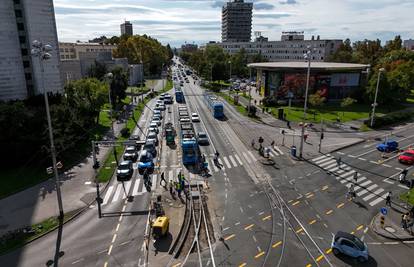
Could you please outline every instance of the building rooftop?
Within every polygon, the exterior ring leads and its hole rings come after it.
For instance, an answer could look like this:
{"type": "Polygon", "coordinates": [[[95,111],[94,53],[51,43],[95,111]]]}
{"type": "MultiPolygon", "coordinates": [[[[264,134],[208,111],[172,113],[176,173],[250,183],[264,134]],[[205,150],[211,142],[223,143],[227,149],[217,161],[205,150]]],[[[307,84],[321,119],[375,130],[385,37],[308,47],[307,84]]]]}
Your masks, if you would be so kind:
{"type": "MultiPolygon", "coordinates": [[[[308,66],[308,62],[305,61],[301,62],[268,62],[254,63],[248,64],[248,67],[254,68],[265,69],[306,69],[308,66]]],[[[330,70],[343,70],[341,69],[350,70],[363,70],[369,67],[369,65],[363,64],[340,63],[328,62],[311,62],[311,69],[330,70]]]]}

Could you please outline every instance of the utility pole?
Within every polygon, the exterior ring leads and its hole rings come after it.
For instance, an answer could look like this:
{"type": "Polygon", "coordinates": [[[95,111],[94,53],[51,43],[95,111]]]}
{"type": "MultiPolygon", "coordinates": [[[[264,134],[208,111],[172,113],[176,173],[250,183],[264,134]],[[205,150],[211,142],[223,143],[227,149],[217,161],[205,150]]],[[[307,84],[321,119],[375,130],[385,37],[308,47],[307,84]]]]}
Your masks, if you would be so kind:
{"type": "Polygon", "coordinates": [[[252,76],[251,71],[251,67],[249,67],[249,101],[248,112],[250,115],[251,100],[251,88],[252,90],[251,85],[251,74],[252,76]]]}
{"type": "Polygon", "coordinates": [[[96,145],[95,141],[92,141],[92,147],[93,165],[95,177],[95,181],[97,194],[96,200],[98,208],[98,217],[101,218],[102,218],[102,209],[101,211],[102,197],[101,199],[100,194],[99,183],[97,177],[97,170],[99,167],[99,162],[97,161],[96,154],[96,145]]]}
{"type": "Polygon", "coordinates": [[[370,127],[373,127],[374,123],[375,111],[375,109],[377,105],[377,98],[379,86],[380,81],[381,73],[385,71],[384,67],[379,69],[378,77],[377,81],[375,94],[374,99],[374,103],[372,105],[372,111],[371,118],[370,127]]]}
{"type": "Polygon", "coordinates": [[[54,142],[53,134],[53,130],[51,120],[48,97],[45,87],[44,78],[44,67],[43,62],[51,58],[53,56],[48,52],[51,52],[53,48],[48,44],[43,45],[40,41],[35,40],[32,45],[33,47],[31,51],[32,56],[39,58],[39,62],[41,70],[41,75],[42,87],[44,98],[46,110],[49,136],[52,161],[55,179],[57,198],[58,202],[59,214],[59,219],[63,220],[64,216],[62,199],[60,187],[60,181],[57,167],[56,152],[54,142]]]}
{"type": "Polygon", "coordinates": [[[320,137],[319,150],[318,149],[319,153],[321,153],[322,139],[323,141],[324,135],[323,120],[322,118],[321,121],[321,133],[320,137]]]}
{"type": "MultiPolygon", "coordinates": [[[[306,120],[307,104],[308,93],[309,87],[310,73],[311,65],[311,61],[312,51],[310,47],[311,46],[308,46],[308,50],[304,57],[308,62],[307,76],[306,83],[305,97],[304,108],[304,121],[306,120]]],[[[303,156],[303,148],[304,138],[305,126],[305,122],[302,122],[301,133],[300,149],[300,153],[299,157],[302,158],[303,156]]]]}

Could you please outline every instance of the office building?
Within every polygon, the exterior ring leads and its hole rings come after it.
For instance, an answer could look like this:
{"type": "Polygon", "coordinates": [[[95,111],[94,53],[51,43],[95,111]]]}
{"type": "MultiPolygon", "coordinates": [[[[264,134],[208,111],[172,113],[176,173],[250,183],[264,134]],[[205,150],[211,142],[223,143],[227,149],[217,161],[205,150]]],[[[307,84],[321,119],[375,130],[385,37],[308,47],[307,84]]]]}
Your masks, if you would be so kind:
{"type": "Polygon", "coordinates": [[[181,51],[186,52],[193,52],[197,51],[198,47],[198,45],[196,44],[185,44],[181,46],[181,51]]]}
{"type": "Polygon", "coordinates": [[[131,21],[126,21],[120,25],[121,32],[121,36],[122,35],[132,36],[133,34],[133,28],[132,23],[129,22],[131,21]]]}
{"type": "Polygon", "coordinates": [[[0,53],[0,100],[5,100],[24,99],[31,96],[43,93],[43,83],[47,92],[58,92],[62,90],[59,66],[59,58],[58,43],[53,2],[52,0],[38,0],[34,1],[28,0],[1,0],[0,5],[0,42],[1,46],[0,53]],[[44,78],[42,81],[41,69],[39,63],[38,58],[31,56],[31,45],[34,40],[51,45],[53,49],[50,53],[52,57],[44,63],[44,78]]]}
{"type": "Polygon", "coordinates": [[[404,40],[403,45],[403,47],[407,49],[407,50],[414,51],[414,40],[412,39],[407,39],[409,40],[404,40]]]}
{"type": "Polygon", "coordinates": [[[252,15],[253,3],[246,3],[242,0],[236,0],[226,3],[222,8],[222,42],[250,42],[251,38],[252,22],[252,15]]]}
{"type": "Polygon", "coordinates": [[[308,46],[313,48],[314,52],[312,56],[312,61],[327,61],[330,55],[334,53],[339,48],[342,43],[342,40],[330,39],[321,39],[318,35],[315,39],[314,35],[310,40],[304,40],[304,32],[283,32],[280,41],[270,41],[266,38],[262,37],[257,38],[254,42],[228,42],[205,44],[208,45],[217,45],[223,48],[224,51],[230,54],[234,54],[238,52],[242,49],[249,55],[254,55],[259,54],[269,61],[303,61],[303,54],[307,52],[308,46]]]}

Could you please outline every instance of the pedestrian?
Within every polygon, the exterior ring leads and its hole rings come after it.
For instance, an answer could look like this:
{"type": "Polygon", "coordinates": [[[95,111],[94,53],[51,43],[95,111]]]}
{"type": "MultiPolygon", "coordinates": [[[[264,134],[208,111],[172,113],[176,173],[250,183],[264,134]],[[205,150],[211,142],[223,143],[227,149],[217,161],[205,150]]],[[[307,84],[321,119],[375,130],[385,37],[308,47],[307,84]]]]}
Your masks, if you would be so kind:
{"type": "Polygon", "coordinates": [[[257,100],[255,98],[254,103],[255,106],[257,104],[257,100]]]}
{"type": "Polygon", "coordinates": [[[171,179],[169,182],[169,186],[170,196],[171,194],[174,198],[175,196],[175,192],[173,190],[173,183],[171,179]]]}
{"type": "Polygon", "coordinates": [[[274,139],[271,143],[271,147],[274,147],[275,143],[274,139]]]}
{"type": "Polygon", "coordinates": [[[386,205],[391,207],[391,201],[392,193],[390,190],[388,194],[386,197],[386,205]]]}
{"type": "Polygon", "coordinates": [[[358,177],[358,173],[356,172],[355,171],[354,176],[353,178],[355,183],[357,183],[358,177]]]}
{"type": "Polygon", "coordinates": [[[306,143],[307,142],[308,134],[304,134],[303,138],[304,136],[304,142],[306,143]]]}
{"type": "Polygon", "coordinates": [[[290,130],[291,129],[290,122],[289,120],[286,120],[287,126],[290,130]]]}
{"type": "Polygon", "coordinates": [[[251,145],[254,149],[255,145],[255,139],[253,138],[251,142],[251,145]]]}
{"type": "Polygon", "coordinates": [[[178,198],[179,197],[181,197],[181,193],[180,184],[178,182],[174,182],[175,186],[175,190],[176,190],[178,198]]]}
{"type": "Polygon", "coordinates": [[[164,172],[162,172],[161,175],[160,186],[163,186],[162,182],[164,181],[164,186],[165,188],[167,184],[167,180],[166,182],[164,175],[164,172]]]}
{"type": "Polygon", "coordinates": [[[405,213],[403,216],[403,228],[405,231],[408,227],[408,219],[409,221],[408,213],[405,213]]]}
{"type": "Polygon", "coordinates": [[[340,156],[337,160],[337,166],[340,167],[341,163],[341,158],[340,156]]]}
{"type": "Polygon", "coordinates": [[[182,175],[181,172],[181,170],[180,170],[177,176],[178,180],[180,180],[182,175]]]}

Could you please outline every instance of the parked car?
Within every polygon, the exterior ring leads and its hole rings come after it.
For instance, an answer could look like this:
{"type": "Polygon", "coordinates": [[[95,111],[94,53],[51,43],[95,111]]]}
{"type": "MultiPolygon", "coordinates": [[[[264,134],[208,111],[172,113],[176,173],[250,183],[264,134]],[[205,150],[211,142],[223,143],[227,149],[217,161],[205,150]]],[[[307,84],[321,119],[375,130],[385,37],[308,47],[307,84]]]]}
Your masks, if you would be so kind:
{"type": "Polygon", "coordinates": [[[153,156],[152,155],[150,152],[144,149],[144,150],[141,151],[139,156],[138,169],[139,174],[143,174],[145,170],[149,171],[150,173],[153,172],[154,168],[153,156]]]}
{"type": "Polygon", "coordinates": [[[124,161],[122,161],[118,166],[116,172],[118,181],[127,181],[131,179],[133,174],[133,168],[132,161],[128,160],[124,161]]]}
{"type": "Polygon", "coordinates": [[[134,146],[127,146],[124,154],[123,157],[124,160],[132,160],[130,161],[134,162],[136,161],[138,157],[138,153],[136,147],[134,146]]]}
{"type": "Polygon", "coordinates": [[[157,152],[156,149],[155,142],[152,140],[147,140],[144,145],[143,148],[143,150],[146,150],[151,153],[153,157],[155,157],[157,152]]]}
{"type": "Polygon", "coordinates": [[[161,111],[165,111],[166,108],[165,107],[164,103],[162,104],[160,104],[159,107],[161,111]]]}
{"type": "Polygon", "coordinates": [[[199,132],[197,136],[198,143],[201,145],[209,145],[209,140],[207,134],[203,132],[199,132]]]}
{"type": "Polygon", "coordinates": [[[152,123],[156,123],[158,127],[159,126],[161,125],[161,119],[158,117],[154,117],[151,122],[152,123]]]}
{"type": "Polygon", "coordinates": [[[405,150],[399,155],[398,159],[400,163],[409,164],[411,164],[410,165],[414,163],[414,150],[405,150]]]}
{"type": "Polygon", "coordinates": [[[200,122],[200,119],[197,113],[192,113],[191,118],[192,122],[200,122]]]}
{"type": "Polygon", "coordinates": [[[159,131],[159,128],[156,123],[151,123],[150,122],[149,131],[153,131],[157,133],[158,135],[159,131]]]}
{"type": "Polygon", "coordinates": [[[378,144],[376,147],[378,151],[388,153],[398,150],[398,142],[397,142],[393,140],[389,140],[383,143],[378,144]]]}
{"type": "Polygon", "coordinates": [[[156,146],[158,146],[159,143],[157,133],[153,131],[149,131],[147,136],[147,140],[154,140],[156,146]]]}
{"type": "Polygon", "coordinates": [[[185,123],[190,122],[190,118],[188,117],[181,117],[180,119],[180,123],[185,123]]]}
{"type": "Polygon", "coordinates": [[[154,110],[153,112],[153,116],[157,114],[158,114],[161,120],[162,120],[163,116],[162,117],[162,112],[159,110],[154,110]]]}
{"type": "Polygon", "coordinates": [[[367,245],[364,242],[354,235],[346,232],[339,231],[333,236],[331,245],[332,251],[335,255],[344,254],[356,258],[360,262],[364,262],[368,260],[369,256],[367,245]]]}

